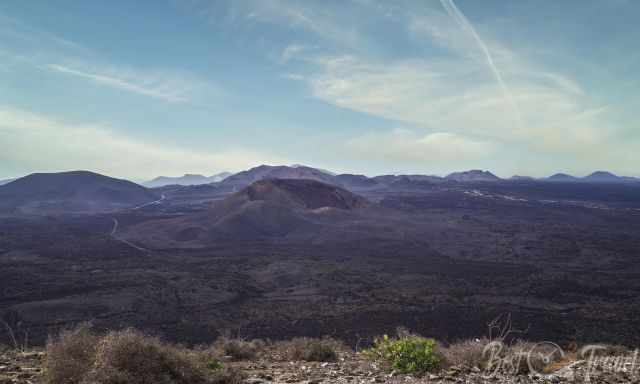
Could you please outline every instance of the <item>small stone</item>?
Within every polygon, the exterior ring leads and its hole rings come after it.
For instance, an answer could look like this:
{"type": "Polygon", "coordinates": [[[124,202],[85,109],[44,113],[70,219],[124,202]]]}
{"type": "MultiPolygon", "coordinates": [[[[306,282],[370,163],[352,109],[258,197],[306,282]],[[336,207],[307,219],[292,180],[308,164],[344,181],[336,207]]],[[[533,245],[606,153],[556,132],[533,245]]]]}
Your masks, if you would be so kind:
{"type": "Polygon", "coordinates": [[[258,378],[250,378],[245,381],[246,384],[262,384],[266,383],[266,381],[258,378]]]}

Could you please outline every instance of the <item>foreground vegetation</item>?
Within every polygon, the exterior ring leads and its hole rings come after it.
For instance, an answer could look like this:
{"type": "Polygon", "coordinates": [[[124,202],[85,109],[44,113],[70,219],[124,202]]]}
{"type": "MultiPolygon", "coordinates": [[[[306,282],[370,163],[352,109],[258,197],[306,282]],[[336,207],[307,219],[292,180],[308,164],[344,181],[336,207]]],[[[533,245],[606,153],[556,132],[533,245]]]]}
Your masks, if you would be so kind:
{"type": "MultiPolygon", "coordinates": [[[[84,325],[50,338],[43,352],[32,352],[16,349],[12,352],[21,363],[15,363],[17,373],[10,377],[8,372],[12,367],[2,360],[11,353],[0,351],[0,383],[97,384],[222,384],[288,382],[306,382],[315,377],[315,382],[392,382],[396,379],[410,383],[437,379],[456,381],[462,375],[468,382],[491,375],[506,378],[502,382],[509,383],[509,377],[551,373],[575,364],[580,359],[578,351],[570,351],[565,355],[554,355],[552,349],[538,349],[535,355],[529,352],[538,345],[514,339],[507,344],[503,336],[463,341],[447,345],[400,329],[396,334],[375,339],[370,347],[357,352],[335,339],[295,338],[291,340],[274,342],[227,337],[221,337],[211,345],[188,348],[170,344],[132,329],[128,329],[99,334],[84,325]]],[[[600,354],[608,356],[629,356],[630,351],[622,347],[606,347],[598,350],[600,354]]]]}

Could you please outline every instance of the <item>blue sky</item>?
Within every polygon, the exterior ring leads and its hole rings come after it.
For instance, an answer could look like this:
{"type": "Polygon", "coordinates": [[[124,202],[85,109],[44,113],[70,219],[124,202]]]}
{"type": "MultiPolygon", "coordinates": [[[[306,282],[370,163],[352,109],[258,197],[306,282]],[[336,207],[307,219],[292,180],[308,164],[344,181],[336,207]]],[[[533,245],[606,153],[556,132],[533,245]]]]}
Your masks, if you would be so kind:
{"type": "Polygon", "coordinates": [[[337,171],[368,174],[399,173],[445,174],[452,171],[475,168],[490,169],[500,175],[524,174],[541,176],[560,171],[583,175],[601,169],[639,177],[640,134],[636,112],[639,108],[640,66],[640,2],[629,0],[586,1],[358,0],[109,1],[0,2],[0,178],[19,176],[30,172],[84,169],[140,180],[156,176],[241,170],[258,164],[306,164],[337,171]]]}

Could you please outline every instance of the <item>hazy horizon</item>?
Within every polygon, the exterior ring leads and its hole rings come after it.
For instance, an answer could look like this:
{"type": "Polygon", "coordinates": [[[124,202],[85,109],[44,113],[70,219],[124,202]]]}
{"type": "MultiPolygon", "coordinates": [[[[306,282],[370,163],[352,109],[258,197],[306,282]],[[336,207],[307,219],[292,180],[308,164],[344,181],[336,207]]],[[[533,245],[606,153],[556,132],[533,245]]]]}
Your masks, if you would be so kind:
{"type": "Polygon", "coordinates": [[[377,0],[327,1],[250,0],[167,2],[9,2],[0,6],[0,180],[38,172],[84,169],[120,178],[143,181],[156,177],[240,171],[261,164],[301,164],[342,173],[377,174],[445,174],[473,169],[489,170],[502,178],[517,175],[543,177],[560,172],[582,177],[598,170],[639,177],[640,141],[637,118],[640,54],[638,50],[640,3],[624,0],[606,1],[522,2],[450,0],[384,2],[377,0]]]}
{"type": "MultiPolygon", "coordinates": [[[[450,174],[456,172],[464,172],[477,170],[490,172],[502,179],[508,179],[514,176],[532,177],[541,179],[558,174],[567,174],[578,178],[585,177],[597,172],[610,172],[606,170],[596,170],[582,174],[573,174],[561,171],[539,177],[522,174],[506,175],[499,174],[489,169],[461,169],[447,173],[434,173],[430,172],[412,173],[416,174],[441,177],[445,177],[450,174]]],[[[178,178],[186,176],[201,176],[210,177],[215,176],[228,171],[223,171],[215,173],[197,173],[169,174],[161,174],[142,178],[128,177],[111,174],[102,174],[105,176],[128,180],[138,183],[144,183],[152,181],[157,178],[163,177],[170,178],[178,178]]],[[[44,172],[36,171],[26,174],[13,177],[0,177],[0,181],[13,180],[26,176],[33,173],[61,173],[79,171],[86,171],[96,173],[101,173],[94,170],[86,169],[63,169],[44,172]]],[[[233,174],[263,165],[272,166],[287,166],[291,167],[298,166],[304,166],[314,168],[332,173],[339,174],[330,169],[324,169],[305,164],[258,164],[245,169],[228,172],[233,174]]],[[[363,175],[370,177],[389,175],[401,175],[404,173],[394,172],[379,174],[369,174],[358,172],[345,172],[345,174],[350,174],[363,175]]],[[[620,177],[636,177],[632,175],[614,174],[620,177]]]]}

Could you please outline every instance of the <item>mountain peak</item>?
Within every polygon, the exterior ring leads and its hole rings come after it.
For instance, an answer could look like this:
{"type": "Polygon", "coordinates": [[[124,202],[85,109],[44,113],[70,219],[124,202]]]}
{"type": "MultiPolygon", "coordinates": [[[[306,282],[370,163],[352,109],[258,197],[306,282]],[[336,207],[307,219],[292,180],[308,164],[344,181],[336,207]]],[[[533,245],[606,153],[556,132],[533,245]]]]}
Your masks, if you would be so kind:
{"type": "Polygon", "coordinates": [[[445,177],[446,179],[456,181],[463,182],[486,181],[497,181],[501,180],[501,179],[489,171],[486,171],[474,169],[475,170],[471,170],[462,172],[456,172],[452,173],[445,177]]]}
{"type": "Polygon", "coordinates": [[[294,208],[310,209],[327,208],[334,208],[346,210],[356,209],[367,205],[367,201],[363,198],[337,186],[320,182],[315,180],[305,179],[265,179],[253,183],[241,191],[236,194],[245,197],[250,201],[267,201],[273,203],[282,204],[294,208]]]}
{"type": "Polygon", "coordinates": [[[150,188],[155,188],[170,185],[181,185],[185,186],[192,185],[202,185],[221,181],[232,174],[228,172],[223,172],[209,177],[199,174],[187,173],[179,177],[175,177],[159,176],[143,184],[150,188]]]}
{"type": "Polygon", "coordinates": [[[336,184],[335,177],[326,171],[304,166],[281,166],[262,165],[240,172],[225,179],[222,183],[242,188],[249,185],[254,182],[266,179],[307,179],[314,180],[330,184],[336,184]]]}
{"type": "Polygon", "coordinates": [[[545,179],[548,181],[575,181],[579,179],[571,175],[564,173],[557,173],[545,179]]]}
{"type": "Polygon", "coordinates": [[[69,171],[56,173],[35,173],[16,180],[0,187],[0,210],[6,210],[24,213],[48,214],[69,213],[95,213],[131,207],[157,200],[158,196],[145,188],[130,181],[118,179],[87,171],[69,171]]]}
{"type": "Polygon", "coordinates": [[[610,172],[606,171],[596,171],[591,174],[585,177],[584,179],[588,181],[619,181],[623,178],[621,178],[614,174],[610,172]]]}

